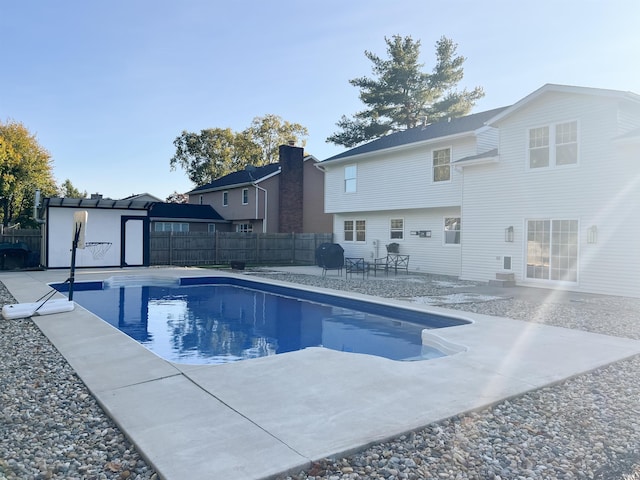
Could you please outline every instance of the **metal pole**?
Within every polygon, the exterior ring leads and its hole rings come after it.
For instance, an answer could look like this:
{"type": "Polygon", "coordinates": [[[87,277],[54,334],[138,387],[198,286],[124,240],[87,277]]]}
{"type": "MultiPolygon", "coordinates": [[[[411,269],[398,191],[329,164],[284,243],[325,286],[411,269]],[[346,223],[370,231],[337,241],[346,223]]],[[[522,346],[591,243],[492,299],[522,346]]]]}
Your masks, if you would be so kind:
{"type": "Polygon", "coordinates": [[[78,244],[81,229],[83,224],[79,224],[76,229],[74,234],[74,238],[72,243],[71,260],[70,271],[69,284],[70,282],[69,291],[69,300],[71,301],[73,300],[74,278],[75,274],[75,270],[76,252],[78,244]]]}

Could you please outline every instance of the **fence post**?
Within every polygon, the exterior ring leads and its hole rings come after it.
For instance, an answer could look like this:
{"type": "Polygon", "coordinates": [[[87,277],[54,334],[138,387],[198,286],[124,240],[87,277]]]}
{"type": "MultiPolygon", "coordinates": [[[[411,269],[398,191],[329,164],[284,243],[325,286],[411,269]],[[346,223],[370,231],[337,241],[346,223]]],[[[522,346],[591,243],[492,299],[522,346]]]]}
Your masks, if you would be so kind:
{"type": "Polygon", "coordinates": [[[218,262],[219,256],[218,252],[219,246],[219,232],[217,231],[215,232],[214,249],[214,261],[216,265],[219,264],[219,260],[218,262]]]}
{"type": "Polygon", "coordinates": [[[295,232],[293,232],[291,233],[292,241],[292,257],[291,255],[292,261],[291,259],[292,264],[295,264],[296,258],[296,244],[295,246],[296,240],[296,236],[295,232]]]}
{"type": "Polygon", "coordinates": [[[169,232],[169,265],[173,265],[173,230],[169,232]]]}

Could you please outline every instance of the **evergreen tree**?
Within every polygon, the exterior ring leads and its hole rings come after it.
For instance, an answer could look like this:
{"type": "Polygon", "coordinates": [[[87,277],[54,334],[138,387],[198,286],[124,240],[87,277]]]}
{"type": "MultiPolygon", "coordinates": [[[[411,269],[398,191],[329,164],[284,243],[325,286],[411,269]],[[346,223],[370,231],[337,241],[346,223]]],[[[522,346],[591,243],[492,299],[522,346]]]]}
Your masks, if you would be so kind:
{"type": "Polygon", "coordinates": [[[347,147],[352,147],[394,132],[417,126],[426,119],[431,123],[443,118],[461,116],[469,113],[476,101],[484,96],[483,88],[477,87],[471,92],[466,90],[456,91],[455,87],[463,78],[463,64],[466,59],[456,54],[457,44],[443,36],[436,44],[436,64],[431,74],[422,71],[424,64],[419,63],[420,49],[420,41],[414,41],[410,36],[406,37],[395,35],[391,39],[385,38],[388,58],[384,59],[367,50],[364,54],[373,64],[372,68],[375,78],[362,77],[350,80],[351,85],[360,88],[359,98],[368,108],[355,114],[352,119],[343,115],[337,125],[342,130],[328,137],[328,142],[347,147]]]}
{"type": "Polygon", "coordinates": [[[67,198],[85,198],[88,196],[86,191],[81,191],[74,186],[70,180],[71,179],[67,179],[60,185],[59,192],[60,196],[67,198]]]}

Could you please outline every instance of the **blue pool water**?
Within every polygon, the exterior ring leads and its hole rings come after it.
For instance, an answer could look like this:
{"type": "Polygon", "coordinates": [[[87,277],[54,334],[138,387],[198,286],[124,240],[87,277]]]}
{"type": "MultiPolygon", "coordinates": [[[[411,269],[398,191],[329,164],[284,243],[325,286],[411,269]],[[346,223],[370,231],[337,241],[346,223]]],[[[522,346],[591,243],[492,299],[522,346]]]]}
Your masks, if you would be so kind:
{"type": "MultiPolygon", "coordinates": [[[[316,346],[342,351],[375,355],[397,360],[422,360],[444,356],[439,350],[422,345],[422,329],[459,325],[467,321],[388,306],[241,279],[220,277],[183,278],[174,284],[140,285],[131,284],[106,286],[101,282],[75,283],[73,300],[128,335],[158,355],[172,362],[195,364],[218,364],[283,353],[316,346]]],[[[58,284],[53,287],[63,292],[68,290],[68,285],[58,284]]]]}

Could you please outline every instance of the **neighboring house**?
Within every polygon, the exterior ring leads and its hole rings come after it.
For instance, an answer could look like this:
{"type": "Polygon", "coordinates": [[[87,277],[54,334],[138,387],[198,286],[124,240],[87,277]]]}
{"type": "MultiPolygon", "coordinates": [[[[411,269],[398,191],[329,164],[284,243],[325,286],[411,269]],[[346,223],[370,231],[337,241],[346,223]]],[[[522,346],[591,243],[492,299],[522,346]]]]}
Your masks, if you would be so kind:
{"type": "Polygon", "coordinates": [[[302,148],[289,145],[281,145],[279,153],[279,162],[259,167],[248,167],[219,178],[212,182],[188,192],[190,204],[210,205],[220,213],[223,218],[232,222],[234,232],[279,233],[327,233],[332,231],[333,223],[331,215],[324,213],[324,173],[315,167],[319,161],[312,156],[304,156],[302,148]]]}
{"type": "Polygon", "coordinates": [[[627,92],[548,84],[511,106],[398,132],[340,154],[320,163],[325,172],[325,211],[334,214],[334,233],[348,256],[380,257],[386,254],[385,244],[399,242],[401,254],[409,254],[411,270],[481,281],[495,280],[497,274],[510,274],[518,284],[640,297],[640,252],[634,245],[640,231],[640,96],[627,92]]]}
{"type": "Polygon", "coordinates": [[[163,202],[163,200],[155,196],[145,192],[146,193],[139,194],[135,194],[124,198],[121,200],[140,200],[150,202],[163,202]]]}
{"type": "Polygon", "coordinates": [[[217,231],[229,231],[230,226],[230,222],[225,220],[209,205],[198,205],[173,203],[153,202],[149,208],[149,216],[151,224],[151,231],[159,232],[163,231],[178,232],[190,232],[213,233],[217,231]]]}

